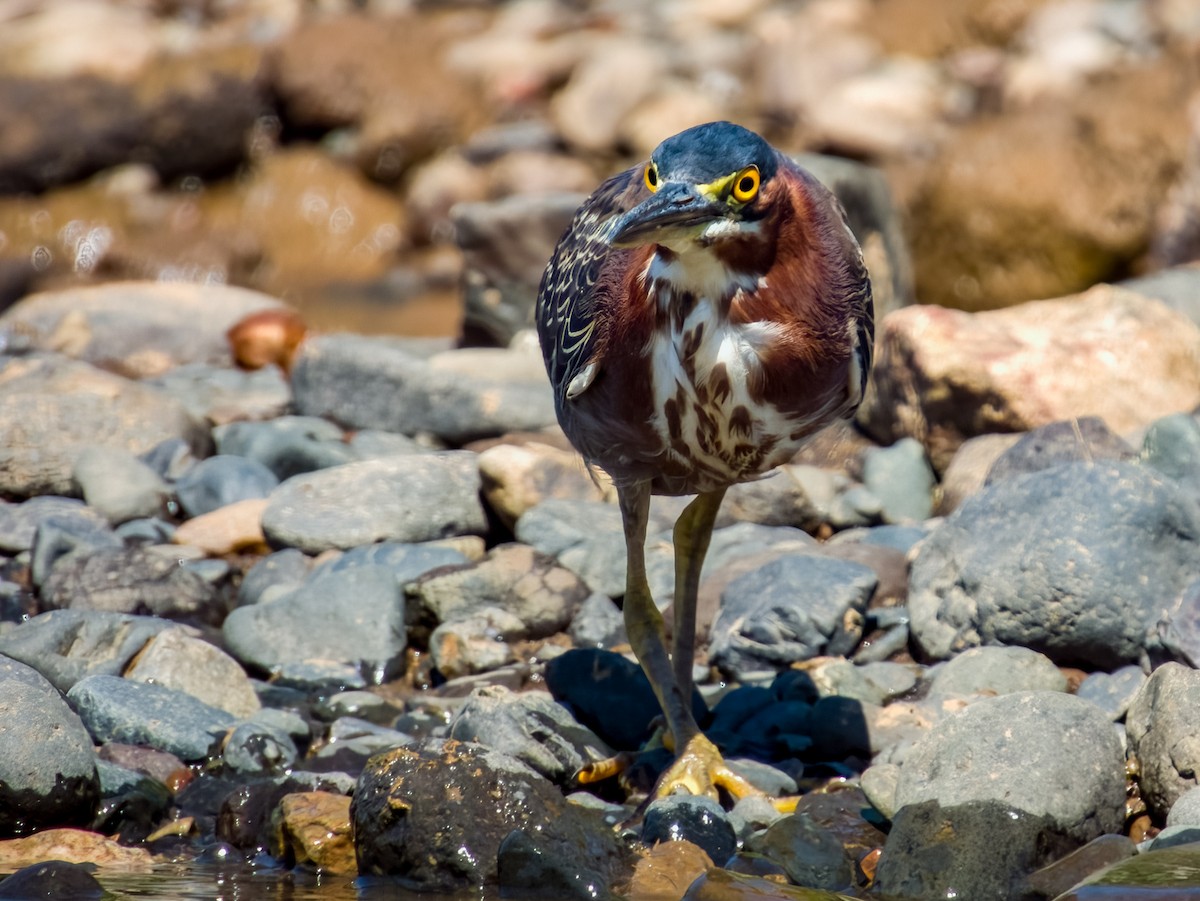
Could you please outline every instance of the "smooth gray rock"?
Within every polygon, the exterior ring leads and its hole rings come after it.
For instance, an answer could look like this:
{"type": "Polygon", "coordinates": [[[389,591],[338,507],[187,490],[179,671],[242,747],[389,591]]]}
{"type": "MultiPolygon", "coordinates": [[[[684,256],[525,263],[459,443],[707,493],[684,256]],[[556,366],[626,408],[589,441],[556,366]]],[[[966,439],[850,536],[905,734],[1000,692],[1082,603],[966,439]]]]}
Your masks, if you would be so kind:
{"type": "Polygon", "coordinates": [[[1159,662],[1161,658],[1177,660],[1194,668],[1200,665],[1200,577],[1189,582],[1171,602],[1166,604],[1147,641],[1147,649],[1153,662],[1159,662]]]}
{"type": "Polygon", "coordinates": [[[180,402],[192,416],[200,421],[222,422],[239,421],[258,421],[278,416],[290,409],[291,393],[289,381],[278,366],[270,365],[251,371],[220,365],[194,363],[183,365],[146,381],[180,402]]]}
{"type": "Polygon", "coordinates": [[[556,422],[551,391],[546,379],[492,379],[481,373],[469,378],[456,371],[436,368],[429,361],[415,357],[387,339],[347,335],[324,335],[305,341],[291,375],[296,406],[301,414],[327,417],[349,428],[374,428],[411,435],[428,432],[454,445],[507,432],[542,428],[556,422]]]}
{"type": "Polygon", "coordinates": [[[609,596],[598,593],[591,593],[580,605],[568,628],[569,634],[577,647],[610,648],[628,641],[622,612],[609,596]]]}
{"type": "Polygon", "coordinates": [[[1137,451],[1112,431],[1100,417],[1088,416],[1075,419],[1054,422],[1026,432],[1010,447],[1003,451],[991,466],[985,482],[985,486],[1007,478],[1039,471],[1070,462],[1094,462],[1131,460],[1137,456],[1137,451]]]}
{"type": "Polygon", "coordinates": [[[281,484],[271,495],[261,523],[268,539],[277,546],[295,547],[312,554],[335,548],[345,549],[381,541],[418,542],[460,535],[481,535],[487,533],[488,523],[479,493],[481,485],[474,453],[446,452],[380,459],[348,464],[294,477],[281,484]]]}
{"type": "Polygon", "coordinates": [[[264,722],[255,720],[238,724],[229,735],[222,750],[222,761],[238,774],[254,774],[277,773],[290,769],[296,762],[299,756],[296,746],[291,737],[284,729],[264,722]]]}
{"type": "Polygon", "coordinates": [[[115,525],[139,518],[150,517],[160,514],[170,491],[164,480],[149,466],[127,450],[103,447],[92,447],[83,451],[75,461],[72,476],[73,481],[88,505],[102,514],[115,525]]]}
{"type": "Polygon", "coordinates": [[[402,665],[406,639],[403,596],[391,572],[379,566],[365,566],[312,578],[293,593],[271,602],[237,608],[226,617],[222,629],[227,650],[244,664],[271,671],[286,663],[327,660],[362,668],[364,672],[383,679],[396,675],[402,665]]]}
{"type": "Polygon", "coordinates": [[[508,642],[519,638],[526,633],[525,625],[517,616],[500,607],[486,606],[475,610],[467,617],[444,622],[433,629],[428,642],[431,659],[438,672],[448,680],[487,672],[517,661],[517,655],[508,642]]]}
{"type": "Polygon", "coordinates": [[[462,565],[468,562],[467,557],[459,551],[443,545],[385,541],[352,548],[334,559],[319,565],[314,571],[314,575],[329,572],[345,571],[362,565],[382,566],[392,571],[398,583],[402,586],[440,567],[462,565]]]}
{"type": "Polygon", "coordinates": [[[1107,832],[1119,831],[1124,821],[1124,754],[1110,721],[1097,707],[1063,692],[1019,692],[983,700],[941,720],[911,751],[904,762],[896,790],[897,809],[932,801],[947,809],[972,802],[999,803],[1038,817],[1048,817],[1054,829],[1081,843],[1107,832]]]}
{"type": "Polygon", "coordinates": [[[279,598],[299,588],[309,577],[313,560],[301,551],[292,547],[262,556],[246,573],[238,589],[238,605],[243,606],[268,602],[279,598]]]}
{"type": "Polygon", "coordinates": [[[29,665],[46,677],[59,691],[66,692],[78,681],[90,675],[119,675],[152,637],[165,630],[179,627],[175,623],[161,618],[88,610],[67,610],[47,611],[0,634],[0,653],[29,665]]]}
{"type": "Polygon", "coordinates": [[[547,694],[539,692],[516,693],[499,686],[479,687],[467,698],[450,723],[448,738],[477,743],[515,758],[557,784],[565,785],[582,766],[611,756],[612,750],[590,730],[578,723],[565,708],[547,694]]]}
{"type": "Polygon", "coordinates": [[[15,554],[31,550],[38,530],[41,525],[55,525],[72,534],[108,530],[109,524],[103,515],[76,499],[50,495],[30,498],[22,503],[0,504],[0,553],[15,554]]]}
{"type": "Polygon", "coordinates": [[[55,517],[42,522],[37,528],[30,554],[30,575],[34,586],[41,589],[49,578],[52,570],[58,562],[69,554],[77,553],[85,556],[93,552],[118,550],[124,547],[124,541],[116,532],[106,525],[101,525],[86,517],[55,517]]]}
{"type": "Polygon", "coordinates": [[[919,522],[931,517],[933,509],[933,491],[936,484],[936,477],[926,455],[924,447],[915,438],[905,438],[886,448],[867,448],[862,460],[864,486],[881,502],[884,521],[890,523],[919,522]]]}
{"type": "Polygon", "coordinates": [[[227,454],[252,459],[271,470],[280,481],[299,474],[359,460],[362,456],[352,449],[340,427],[326,419],[303,416],[283,416],[264,422],[235,422],[217,427],[213,434],[219,454],[227,454]]]}
{"type": "Polygon", "coordinates": [[[721,608],[711,629],[710,661],[715,665],[734,674],[784,667],[820,654],[841,628],[847,611],[863,612],[878,582],[874,572],[863,565],[812,554],[792,554],[777,559],[731,582],[721,594],[721,608]]]}
{"type": "Polygon", "coordinates": [[[10,837],[53,826],[89,825],[96,809],[100,788],[92,742],[80,719],[51,684],[33,668],[9,657],[0,656],[0,733],[0,836],[10,837]]]}
{"type": "Polygon", "coordinates": [[[144,745],[171,753],[188,762],[203,760],[219,749],[219,744],[227,729],[237,721],[225,711],[206,704],[186,693],[162,686],[128,680],[116,676],[94,675],[81,679],[66,695],[95,741],[144,745]]]}
{"type": "Polygon", "coordinates": [[[1141,458],[1150,466],[1180,483],[1194,496],[1200,496],[1200,422],[1193,415],[1181,413],[1162,418],[1151,424],[1144,437],[1141,458]]]}
{"type": "Polygon", "coordinates": [[[1088,675],[1081,683],[1076,691],[1077,696],[1096,705],[1106,712],[1112,720],[1118,721],[1124,718],[1132,701],[1148,678],[1137,665],[1129,665],[1120,668],[1111,673],[1095,672],[1088,675]]]}
{"type": "Polygon", "coordinates": [[[181,691],[239,718],[249,717],[259,710],[260,703],[242,667],[230,656],[213,644],[193,635],[191,630],[176,626],[151,637],[122,675],[131,680],[156,684],[181,691]]]}
{"type": "Polygon", "coordinates": [[[1172,481],[1133,463],[1073,463],[1001,480],[965,502],[924,540],[911,570],[908,604],[913,635],[923,654],[941,660],[963,649],[988,644],[1016,645],[1040,651],[1056,662],[1107,669],[1139,660],[1165,599],[1177,595],[1191,577],[1200,547],[1200,506],[1172,481]]]}
{"type": "Polygon", "coordinates": [[[1014,647],[980,647],[966,650],[935,669],[928,680],[930,694],[971,694],[988,693],[1000,695],[1023,691],[1067,691],[1067,679],[1054,663],[1043,655],[1026,648],[1014,647]]]}
{"type": "Polygon", "coordinates": [[[1200,826],[1200,786],[1189,789],[1179,796],[1172,805],[1167,815],[1166,822],[1168,826],[1200,826]]]}
{"type": "Polygon", "coordinates": [[[1154,816],[1164,816],[1184,793],[1195,787],[1200,776],[1200,671],[1175,663],[1167,663],[1156,670],[1134,698],[1126,715],[1126,728],[1131,752],[1136,755],[1140,766],[1138,779],[1142,796],[1154,816]]]}
{"type": "Polygon", "coordinates": [[[175,484],[175,492],[180,505],[188,517],[195,517],[243,500],[267,497],[280,482],[274,473],[258,461],[230,455],[217,455],[201,461],[186,472],[175,484]]]}

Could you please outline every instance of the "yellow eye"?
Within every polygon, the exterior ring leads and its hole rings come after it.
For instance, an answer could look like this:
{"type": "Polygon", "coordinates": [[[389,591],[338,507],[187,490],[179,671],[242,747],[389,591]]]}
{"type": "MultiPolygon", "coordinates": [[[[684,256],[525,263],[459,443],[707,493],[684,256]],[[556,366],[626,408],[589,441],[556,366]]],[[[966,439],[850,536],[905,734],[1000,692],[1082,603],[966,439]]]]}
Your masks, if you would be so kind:
{"type": "Polygon", "coordinates": [[[653,163],[648,163],[644,172],[644,181],[646,186],[652,193],[657,191],[659,184],[657,169],[653,163]]]}
{"type": "Polygon", "coordinates": [[[738,173],[733,183],[732,196],[735,200],[741,203],[748,203],[757,195],[760,185],[760,174],[758,168],[752,165],[738,173]]]}

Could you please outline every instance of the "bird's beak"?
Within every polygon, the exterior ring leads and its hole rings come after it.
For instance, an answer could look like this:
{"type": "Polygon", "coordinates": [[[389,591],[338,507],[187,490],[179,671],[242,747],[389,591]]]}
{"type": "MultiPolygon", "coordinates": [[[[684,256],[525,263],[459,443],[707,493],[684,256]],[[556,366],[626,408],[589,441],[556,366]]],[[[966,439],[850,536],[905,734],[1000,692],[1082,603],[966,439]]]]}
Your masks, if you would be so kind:
{"type": "Polygon", "coordinates": [[[703,196],[694,185],[670,181],[644,201],[615,220],[607,240],[612,247],[625,248],[660,242],[665,238],[692,232],[698,226],[705,225],[727,213],[725,205],[703,196]]]}

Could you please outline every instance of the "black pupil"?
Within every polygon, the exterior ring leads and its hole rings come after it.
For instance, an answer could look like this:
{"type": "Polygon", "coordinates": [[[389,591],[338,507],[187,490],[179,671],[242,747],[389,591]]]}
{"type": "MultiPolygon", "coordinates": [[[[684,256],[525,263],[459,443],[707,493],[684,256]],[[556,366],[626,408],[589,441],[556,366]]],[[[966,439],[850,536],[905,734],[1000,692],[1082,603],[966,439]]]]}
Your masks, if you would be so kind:
{"type": "Polygon", "coordinates": [[[748,193],[752,191],[754,186],[753,178],[750,176],[744,176],[740,181],[738,187],[740,193],[748,193]]]}
{"type": "Polygon", "coordinates": [[[653,168],[647,169],[647,179],[650,185],[655,185],[657,182],[657,177],[656,172],[653,168]]]}

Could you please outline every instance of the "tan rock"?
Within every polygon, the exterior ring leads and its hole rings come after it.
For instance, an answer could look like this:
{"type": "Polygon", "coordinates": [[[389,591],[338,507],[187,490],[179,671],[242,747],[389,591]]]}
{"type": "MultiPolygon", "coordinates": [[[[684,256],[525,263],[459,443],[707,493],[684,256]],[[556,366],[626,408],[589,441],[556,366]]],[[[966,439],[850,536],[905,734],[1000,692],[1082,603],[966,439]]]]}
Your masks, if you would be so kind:
{"type": "Polygon", "coordinates": [[[986,434],[967,439],[956,450],[942,476],[936,512],[940,515],[947,515],[955,509],[965,500],[982,489],[992,465],[1006,450],[1014,445],[1022,436],[1018,433],[1008,434],[986,434]]]}
{"type": "Polygon", "coordinates": [[[1080,295],[1025,304],[1004,310],[972,314],[931,306],[908,307],[886,317],[878,332],[874,392],[859,411],[859,421],[877,438],[887,445],[907,435],[922,440],[936,468],[944,471],[955,451],[967,438],[991,432],[1021,432],[1058,420],[1089,415],[1100,416],[1114,432],[1125,434],[1167,414],[1190,410],[1200,404],[1200,330],[1185,317],[1148,298],[1114,286],[1100,285],[1080,295]]]}
{"type": "Polygon", "coordinates": [[[713,866],[713,862],[701,848],[686,840],[658,843],[636,864],[628,892],[631,901],[679,901],[689,886],[700,876],[713,866]]]}
{"type": "Polygon", "coordinates": [[[142,848],[126,847],[97,833],[76,829],[63,828],[46,830],[27,837],[0,841],[0,870],[10,871],[48,860],[57,860],[72,863],[91,863],[101,868],[131,872],[150,872],[152,861],[150,853],[142,848]]]}
{"type": "Polygon", "coordinates": [[[163,631],[151,638],[124,673],[125,678],[141,682],[154,683],[185,692],[238,718],[247,718],[259,710],[261,705],[241,665],[222,650],[180,628],[172,628],[163,631]]]}
{"type": "Polygon", "coordinates": [[[297,865],[310,865],[325,873],[354,875],[358,873],[350,817],[351,797],[327,792],[316,791],[288,794],[283,797],[273,819],[275,824],[272,853],[282,856],[290,851],[297,865]]]}
{"type": "Polygon", "coordinates": [[[483,483],[484,496],[490,506],[508,526],[512,527],[523,513],[547,498],[587,500],[607,500],[614,490],[605,478],[603,489],[593,481],[578,453],[531,441],[523,444],[500,444],[486,450],[479,455],[479,468],[483,483]]]}
{"type": "Polygon", "coordinates": [[[252,498],[230,504],[182,523],[175,532],[174,539],[175,543],[199,548],[210,555],[217,556],[243,551],[266,550],[267,546],[261,525],[262,514],[267,505],[267,498],[252,498]]]}

